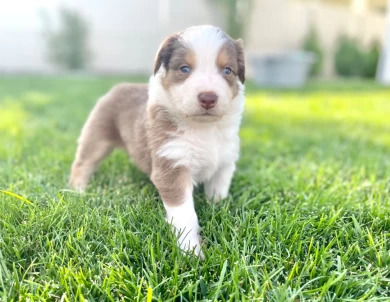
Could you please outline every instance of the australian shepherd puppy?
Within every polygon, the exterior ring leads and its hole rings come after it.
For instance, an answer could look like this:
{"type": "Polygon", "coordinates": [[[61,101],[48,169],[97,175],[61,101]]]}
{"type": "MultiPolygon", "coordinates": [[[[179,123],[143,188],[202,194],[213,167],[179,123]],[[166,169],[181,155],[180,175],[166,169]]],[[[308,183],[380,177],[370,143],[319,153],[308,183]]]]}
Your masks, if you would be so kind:
{"type": "Polygon", "coordinates": [[[203,258],[198,220],[194,207],[193,194],[193,187],[204,182],[206,196],[215,202],[227,197],[239,154],[239,128],[244,106],[244,94],[245,68],[243,44],[241,40],[235,41],[220,29],[212,26],[194,26],[169,37],[162,43],[155,59],[154,74],[150,79],[149,85],[135,84],[119,84],[113,88],[97,102],[82,130],[78,143],[78,147],[70,178],[70,185],[77,190],[84,190],[91,175],[101,160],[117,147],[125,148],[139,169],[148,174],[160,195],[166,210],[166,221],[174,226],[180,248],[185,251],[191,251],[203,258]]]}

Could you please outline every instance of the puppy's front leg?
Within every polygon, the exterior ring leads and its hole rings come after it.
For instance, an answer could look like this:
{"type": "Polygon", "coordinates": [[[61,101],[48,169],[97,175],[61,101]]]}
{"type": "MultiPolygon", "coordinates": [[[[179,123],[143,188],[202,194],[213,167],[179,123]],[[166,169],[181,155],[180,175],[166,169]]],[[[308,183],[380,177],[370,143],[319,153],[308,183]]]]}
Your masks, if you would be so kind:
{"type": "Polygon", "coordinates": [[[235,164],[233,163],[228,165],[220,167],[217,171],[211,178],[210,180],[205,183],[205,190],[206,196],[210,199],[214,198],[214,201],[217,202],[224,198],[228,197],[230,185],[235,169],[235,164]]]}
{"type": "Polygon", "coordinates": [[[181,249],[185,251],[193,251],[198,256],[204,258],[200,245],[199,228],[197,215],[195,211],[193,197],[192,195],[193,187],[191,176],[189,169],[185,167],[178,167],[172,168],[167,161],[161,159],[154,163],[151,179],[157,188],[162,199],[167,213],[166,221],[174,226],[176,235],[178,236],[178,243],[181,249]]]}

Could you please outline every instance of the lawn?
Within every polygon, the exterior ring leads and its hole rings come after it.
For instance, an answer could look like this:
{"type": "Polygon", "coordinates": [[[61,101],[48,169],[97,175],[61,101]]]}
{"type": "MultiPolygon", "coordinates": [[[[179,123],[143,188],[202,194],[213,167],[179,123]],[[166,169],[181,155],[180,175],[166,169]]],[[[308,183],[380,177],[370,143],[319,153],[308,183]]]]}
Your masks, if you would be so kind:
{"type": "Polygon", "coordinates": [[[66,185],[79,131],[96,99],[114,84],[127,78],[95,77],[4,77],[0,78],[0,189],[23,196],[25,200],[0,192],[0,300],[13,301],[81,301],[85,299],[92,301],[240,301],[345,301],[390,299],[390,92],[371,83],[347,82],[310,85],[306,90],[290,91],[259,90],[248,84],[246,111],[241,132],[242,142],[241,156],[228,199],[217,205],[209,204],[200,189],[195,196],[205,247],[206,261],[183,256],[176,246],[175,239],[164,222],[164,210],[156,190],[146,176],[139,172],[124,153],[117,151],[103,162],[86,193],[81,195],[69,190],[66,185]]]}

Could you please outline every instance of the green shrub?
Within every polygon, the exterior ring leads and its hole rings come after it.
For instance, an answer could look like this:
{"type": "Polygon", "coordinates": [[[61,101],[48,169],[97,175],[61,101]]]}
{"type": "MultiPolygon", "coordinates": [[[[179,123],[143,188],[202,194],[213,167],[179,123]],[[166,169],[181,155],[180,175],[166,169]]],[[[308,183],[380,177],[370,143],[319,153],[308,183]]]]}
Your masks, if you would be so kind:
{"type": "Polygon", "coordinates": [[[87,65],[90,55],[88,48],[88,38],[89,32],[87,23],[78,12],[67,9],[61,9],[60,14],[60,28],[56,31],[51,30],[49,29],[46,34],[47,38],[49,53],[49,59],[56,64],[64,68],[73,70],[82,69],[87,65]]]}
{"type": "Polygon", "coordinates": [[[374,41],[371,45],[369,49],[365,54],[364,52],[363,63],[363,72],[362,76],[368,78],[374,78],[376,75],[379,60],[380,56],[380,45],[378,41],[374,41]]]}
{"type": "Polygon", "coordinates": [[[357,40],[344,36],[339,39],[338,47],[335,56],[335,67],[337,74],[342,76],[349,77],[364,77],[371,78],[375,77],[380,54],[378,42],[373,43],[369,50],[365,51],[361,45],[357,40]]]}
{"type": "Polygon", "coordinates": [[[337,74],[343,76],[349,77],[354,76],[360,76],[362,72],[362,62],[361,60],[363,56],[358,43],[355,39],[353,39],[343,36],[339,40],[338,47],[335,56],[335,66],[337,74]]]}
{"type": "Polygon", "coordinates": [[[306,51],[313,53],[315,56],[315,62],[312,66],[310,74],[313,76],[319,75],[321,71],[323,62],[323,52],[318,37],[317,32],[313,26],[312,26],[309,33],[308,34],[305,38],[303,45],[303,49],[306,51]]]}

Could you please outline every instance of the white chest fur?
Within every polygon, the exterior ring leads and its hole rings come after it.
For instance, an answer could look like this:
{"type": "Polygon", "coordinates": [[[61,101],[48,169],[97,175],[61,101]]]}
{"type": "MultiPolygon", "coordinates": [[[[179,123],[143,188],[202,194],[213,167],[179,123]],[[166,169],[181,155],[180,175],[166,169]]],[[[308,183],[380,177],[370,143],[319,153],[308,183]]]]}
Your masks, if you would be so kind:
{"type": "Polygon", "coordinates": [[[157,155],[169,159],[173,161],[175,166],[185,166],[190,168],[193,180],[197,184],[207,181],[219,168],[236,161],[239,155],[239,146],[238,127],[234,125],[229,126],[217,124],[212,124],[199,127],[182,126],[177,135],[169,141],[164,144],[158,151],[157,155]]]}

